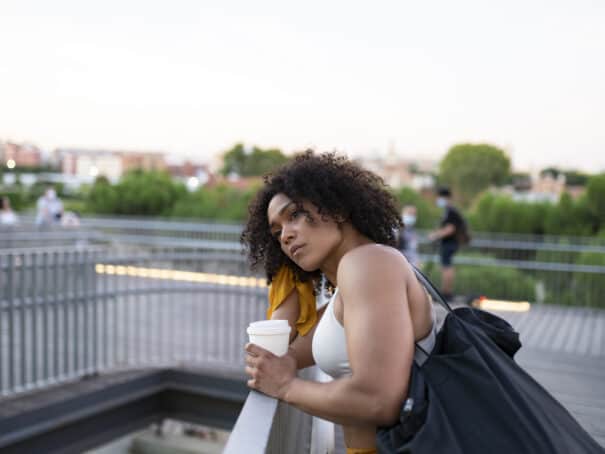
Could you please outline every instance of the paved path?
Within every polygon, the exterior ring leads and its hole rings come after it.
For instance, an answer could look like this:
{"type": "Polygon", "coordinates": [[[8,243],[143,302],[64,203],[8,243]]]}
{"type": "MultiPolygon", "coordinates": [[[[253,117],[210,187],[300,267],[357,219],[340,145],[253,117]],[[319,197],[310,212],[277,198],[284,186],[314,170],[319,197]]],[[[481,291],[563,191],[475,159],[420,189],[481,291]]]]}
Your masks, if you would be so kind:
{"type": "Polygon", "coordinates": [[[572,413],[580,423],[601,445],[605,446],[605,311],[583,308],[572,308],[534,305],[528,313],[498,313],[502,317],[507,319],[520,333],[523,346],[517,356],[518,362],[524,367],[572,413]]]}

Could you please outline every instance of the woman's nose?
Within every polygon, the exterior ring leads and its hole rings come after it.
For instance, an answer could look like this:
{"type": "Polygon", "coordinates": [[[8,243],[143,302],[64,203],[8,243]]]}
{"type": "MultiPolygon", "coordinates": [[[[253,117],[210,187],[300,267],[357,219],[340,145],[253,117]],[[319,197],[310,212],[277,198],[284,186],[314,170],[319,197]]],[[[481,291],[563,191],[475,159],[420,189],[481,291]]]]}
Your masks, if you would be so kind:
{"type": "Polygon", "coordinates": [[[281,241],[282,243],[287,245],[294,237],[294,231],[291,227],[283,226],[282,228],[281,237],[281,241]]]}

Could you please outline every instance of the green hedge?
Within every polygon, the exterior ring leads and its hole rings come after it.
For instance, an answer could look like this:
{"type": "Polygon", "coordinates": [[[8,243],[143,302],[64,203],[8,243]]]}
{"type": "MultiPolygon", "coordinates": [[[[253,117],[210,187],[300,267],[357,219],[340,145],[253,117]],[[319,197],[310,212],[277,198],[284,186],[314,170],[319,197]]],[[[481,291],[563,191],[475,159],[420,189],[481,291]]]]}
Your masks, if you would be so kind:
{"type": "MultiPolygon", "coordinates": [[[[483,265],[479,266],[459,265],[455,267],[455,293],[467,296],[469,298],[483,296],[490,298],[517,301],[527,301],[534,302],[536,298],[536,280],[519,270],[512,268],[504,268],[500,266],[489,266],[483,265]]],[[[438,264],[430,263],[423,267],[434,284],[438,286],[441,280],[438,264]]]]}

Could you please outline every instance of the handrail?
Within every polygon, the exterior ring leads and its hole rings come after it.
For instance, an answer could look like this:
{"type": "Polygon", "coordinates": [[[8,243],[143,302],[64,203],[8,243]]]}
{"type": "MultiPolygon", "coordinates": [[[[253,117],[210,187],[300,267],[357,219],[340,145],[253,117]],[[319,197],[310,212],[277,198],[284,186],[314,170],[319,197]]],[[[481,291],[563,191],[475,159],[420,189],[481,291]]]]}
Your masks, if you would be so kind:
{"type": "Polygon", "coordinates": [[[251,391],[247,398],[235,424],[223,453],[224,454],[240,454],[244,452],[252,454],[267,452],[274,421],[278,412],[279,404],[278,400],[269,397],[255,391],[251,391]]]}
{"type": "MultiPolygon", "coordinates": [[[[334,448],[334,432],[332,424],[309,415],[288,404],[255,391],[251,391],[233,428],[223,454],[238,454],[242,453],[259,454],[267,453],[274,454],[289,453],[287,454],[332,453],[334,448]],[[322,425],[329,425],[332,430],[326,430],[322,425]]],[[[305,379],[324,380],[316,367],[300,370],[299,375],[305,379]]]]}

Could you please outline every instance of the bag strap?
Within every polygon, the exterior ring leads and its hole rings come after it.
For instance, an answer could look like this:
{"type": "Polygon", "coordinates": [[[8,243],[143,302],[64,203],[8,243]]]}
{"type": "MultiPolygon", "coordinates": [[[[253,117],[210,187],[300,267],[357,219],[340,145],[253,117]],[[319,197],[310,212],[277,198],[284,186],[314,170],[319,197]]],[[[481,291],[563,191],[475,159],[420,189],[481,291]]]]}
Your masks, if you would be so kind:
{"type": "Polygon", "coordinates": [[[429,293],[434,300],[439,302],[448,312],[453,313],[453,310],[447,301],[428,278],[428,277],[421,272],[415,265],[411,265],[414,271],[417,278],[429,293]]]}
{"type": "MultiPolygon", "coordinates": [[[[413,270],[416,276],[419,281],[427,291],[434,301],[438,301],[448,312],[454,314],[453,310],[447,301],[428,278],[425,274],[412,264],[411,265],[413,270]]],[[[415,342],[415,348],[421,351],[428,358],[432,355],[425,350],[425,349],[415,342]]]]}

